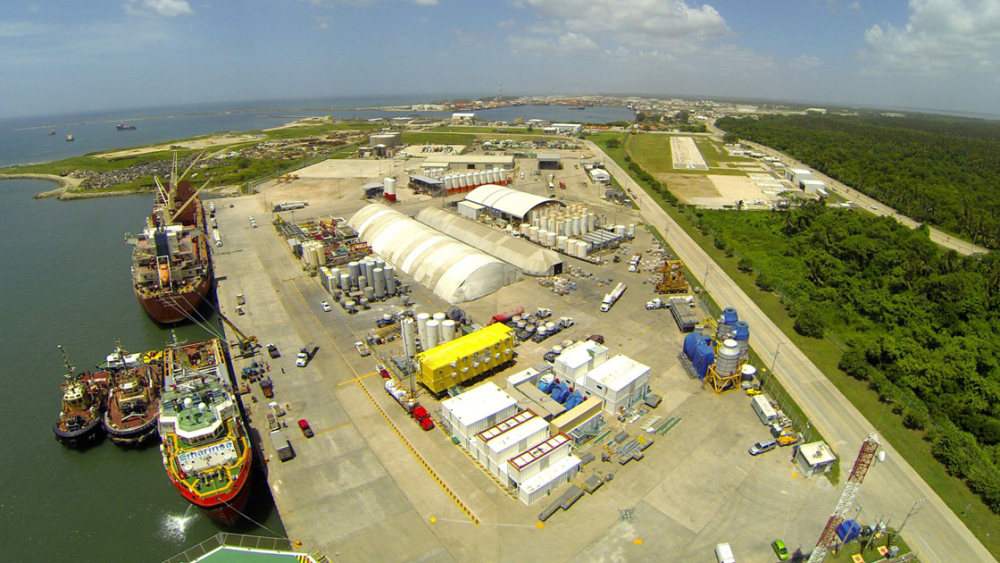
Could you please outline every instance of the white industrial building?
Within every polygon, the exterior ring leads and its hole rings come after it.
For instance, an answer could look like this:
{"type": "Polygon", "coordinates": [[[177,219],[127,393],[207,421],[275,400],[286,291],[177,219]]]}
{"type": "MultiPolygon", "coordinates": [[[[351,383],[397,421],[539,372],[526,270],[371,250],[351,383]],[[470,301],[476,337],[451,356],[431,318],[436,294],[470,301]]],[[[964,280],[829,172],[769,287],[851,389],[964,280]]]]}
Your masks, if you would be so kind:
{"type": "Polygon", "coordinates": [[[787,168],[785,171],[785,177],[792,182],[792,185],[799,186],[801,181],[806,180],[815,180],[813,173],[809,169],[795,168],[787,168]]]}
{"type": "Polygon", "coordinates": [[[441,403],[443,420],[449,424],[453,436],[458,438],[462,447],[471,453],[470,442],[479,432],[515,415],[517,411],[516,401],[492,382],[488,382],[441,403]]]}
{"type": "Polygon", "coordinates": [[[387,148],[392,148],[401,145],[401,136],[400,132],[390,132],[388,133],[380,133],[369,136],[369,147],[375,147],[380,145],[387,148]]]}
{"type": "Polygon", "coordinates": [[[826,185],[823,181],[812,179],[813,180],[806,179],[800,181],[799,184],[806,194],[826,194],[826,185]]]}
{"type": "Polygon", "coordinates": [[[419,165],[422,170],[447,170],[451,172],[463,172],[471,170],[485,170],[493,168],[500,168],[508,170],[512,170],[514,166],[514,157],[501,155],[443,155],[435,154],[419,165]]]}
{"type": "Polygon", "coordinates": [[[599,168],[592,168],[588,173],[592,181],[597,184],[611,184],[611,177],[610,173],[603,169],[599,168]]]}
{"type": "Polygon", "coordinates": [[[452,123],[472,123],[475,119],[475,113],[471,112],[457,112],[452,114],[451,119],[452,123]]]}
{"type": "Polygon", "coordinates": [[[554,123],[542,129],[545,134],[557,134],[576,135],[583,131],[583,124],[561,123],[554,123]]]}
{"type": "Polygon", "coordinates": [[[606,413],[616,414],[622,409],[627,409],[644,399],[645,395],[649,388],[651,368],[623,355],[618,355],[596,366],[585,375],[576,379],[578,387],[582,387],[585,395],[600,398],[603,402],[603,408],[606,413]]]}
{"type": "Polygon", "coordinates": [[[525,452],[531,447],[544,441],[549,437],[549,424],[543,419],[532,414],[532,417],[520,424],[484,441],[478,438],[481,454],[479,458],[481,464],[488,468],[505,487],[510,487],[512,483],[506,465],[508,460],[525,452]]]}
{"type": "Polygon", "coordinates": [[[837,459],[826,444],[821,441],[807,444],[801,445],[796,453],[795,459],[804,477],[808,478],[812,476],[827,473],[832,470],[832,465],[837,459]]]}
{"type": "Polygon", "coordinates": [[[540,499],[553,489],[572,478],[579,466],[580,460],[571,454],[571,439],[565,434],[560,433],[532,447],[526,451],[509,459],[506,464],[505,471],[501,470],[508,481],[517,487],[519,497],[527,506],[540,499]]]}
{"type": "Polygon", "coordinates": [[[491,214],[507,220],[516,219],[522,222],[530,222],[534,212],[546,207],[565,207],[563,203],[555,200],[496,185],[488,184],[474,189],[466,195],[465,200],[484,206],[491,214]]]}
{"type": "Polygon", "coordinates": [[[587,374],[591,370],[608,360],[608,348],[591,340],[577,342],[565,348],[560,355],[556,357],[553,363],[553,372],[556,377],[576,381],[587,374]]]}
{"type": "Polygon", "coordinates": [[[521,272],[515,267],[440,232],[384,205],[373,204],[360,209],[347,223],[371,246],[373,251],[448,302],[457,303],[477,299],[523,279],[521,272]]]}
{"type": "MultiPolygon", "coordinates": [[[[519,238],[512,237],[502,231],[435,207],[426,207],[415,216],[418,221],[490,255],[513,265],[528,275],[537,276],[551,276],[561,274],[563,270],[563,262],[559,254],[519,238]]],[[[485,206],[464,200],[459,206],[478,206],[472,210],[478,214],[485,210],[485,206]]]]}
{"type": "Polygon", "coordinates": [[[528,506],[550,494],[564,483],[570,482],[580,469],[581,461],[578,457],[570,455],[555,460],[546,468],[540,471],[532,477],[519,484],[518,491],[518,498],[528,506]]]}

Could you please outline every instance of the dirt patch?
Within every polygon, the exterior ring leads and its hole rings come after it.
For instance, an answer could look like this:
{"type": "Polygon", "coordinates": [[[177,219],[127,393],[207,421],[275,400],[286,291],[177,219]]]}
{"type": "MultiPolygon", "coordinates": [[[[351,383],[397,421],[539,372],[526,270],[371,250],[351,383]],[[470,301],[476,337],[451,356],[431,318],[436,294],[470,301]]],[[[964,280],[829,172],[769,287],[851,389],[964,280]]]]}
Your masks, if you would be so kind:
{"type": "Polygon", "coordinates": [[[95,158],[119,158],[169,150],[173,147],[178,147],[182,149],[205,150],[246,142],[262,140],[260,138],[250,135],[223,135],[206,138],[181,141],[153,146],[111,152],[94,155],[95,158]]]}
{"type": "Polygon", "coordinates": [[[718,198],[722,196],[707,176],[684,175],[674,174],[655,174],[656,179],[666,184],[668,188],[677,198],[686,203],[693,204],[697,204],[699,200],[707,198],[718,198]]]}

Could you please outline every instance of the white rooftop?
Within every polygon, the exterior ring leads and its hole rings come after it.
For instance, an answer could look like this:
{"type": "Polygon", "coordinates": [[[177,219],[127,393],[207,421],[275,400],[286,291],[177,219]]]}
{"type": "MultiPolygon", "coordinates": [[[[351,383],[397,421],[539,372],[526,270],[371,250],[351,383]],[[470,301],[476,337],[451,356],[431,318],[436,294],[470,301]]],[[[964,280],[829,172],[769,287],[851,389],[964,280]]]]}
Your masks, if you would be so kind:
{"type": "Polygon", "coordinates": [[[536,417],[535,413],[530,410],[525,410],[481,432],[477,435],[484,443],[494,439],[520,425],[536,417]]]}
{"type": "Polygon", "coordinates": [[[587,340],[575,343],[564,349],[562,353],[558,356],[555,361],[566,366],[571,369],[574,370],[585,365],[594,357],[608,351],[608,349],[594,341],[587,340]]]}
{"type": "Polygon", "coordinates": [[[649,372],[651,368],[624,355],[618,355],[590,371],[587,375],[588,379],[604,385],[607,389],[616,392],[627,387],[632,382],[640,378],[649,372]]]}
{"type": "Polygon", "coordinates": [[[825,183],[822,181],[814,179],[804,179],[806,180],[801,180],[801,183],[805,185],[814,185],[825,186],[825,183]]]}
{"type": "Polygon", "coordinates": [[[802,168],[789,168],[788,171],[789,171],[796,174],[812,174],[812,171],[802,168]]]}
{"type": "Polygon", "coordinates": [[[495,453],[500,453],[519,442],[530,437],[540,431],[549,427],[548,422],[537,416],[527,421],[522,423],[497,437],[486,442],[489,449],[495,453]]]}
{"type": "Polygon", "coordinates": [[[815,466],[833,462],[837,459],[824,442],[819,441],[814,443],[805,444],[799,447],[799,453],[810,465],[815,466]]]}
{"type": "Polygon", "coordinates": [[[568,442],[569,438],[564,434],[560,433],[532,447],[527,451],[507,461],[511,466],[520,471],[529,465],[547,456],[568,442]]]}
{"type": "Polygon", "coordinates": [[[450,412],[453,418],[464,426],[469,426],[487,418],[517,404],[513,398],[492,382],[488,382],[441,403],[442,407],[450,412]]]}
{"type": "Polygon", "coordinates": [[[547,485],[580,464],[581,460],[577,456],[570,455],[555,462],[547,468],[521,483],[519,488],[525,493],[530,494],[547,485]]]}

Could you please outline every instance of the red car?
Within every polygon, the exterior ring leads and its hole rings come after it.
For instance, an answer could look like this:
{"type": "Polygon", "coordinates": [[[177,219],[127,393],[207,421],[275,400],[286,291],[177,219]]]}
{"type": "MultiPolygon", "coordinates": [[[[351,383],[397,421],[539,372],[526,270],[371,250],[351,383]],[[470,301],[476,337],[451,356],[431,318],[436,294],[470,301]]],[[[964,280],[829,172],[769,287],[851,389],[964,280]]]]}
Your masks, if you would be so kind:
{"type": "Polygon", "coordinates": [[[383,379],[388,379],[390,378],[390,374],[389,372],[384,365],[378,363],[377,368],[378,372],[382,378],[383,379]]]}
{"type": "Polygon", "coordinates": [[[298,425],[300,429],[306,438],[312,438],[314,435],[314,433],[306,419],[298,419],[298,425]]]}

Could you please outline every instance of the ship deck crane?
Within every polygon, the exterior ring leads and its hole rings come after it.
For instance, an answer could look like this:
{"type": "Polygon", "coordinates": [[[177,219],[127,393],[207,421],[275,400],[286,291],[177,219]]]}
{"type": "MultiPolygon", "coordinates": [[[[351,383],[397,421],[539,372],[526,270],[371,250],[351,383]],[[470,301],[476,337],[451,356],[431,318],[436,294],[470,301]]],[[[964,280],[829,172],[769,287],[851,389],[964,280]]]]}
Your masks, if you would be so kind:
{"type": "Polygon", "coordinates": [[[241,357],[253,356],[260,346],[255,335],[247,335],[243,332],[220,311],[216,311],[218,315],[223,322],[237,334],[238,341],[230,343],[231,348],[239,348],[241,357]]]}
{"type": "Polygon", "coordinates": [[[856,498],[868,470],[874,463],[878,449],[880,445],[876,432],[872,432],[862,445],[844,491],[835,509],[821,535],[817,544],[808,560],[808,563],[821,563],[837,538],[836,528],[843,522],[848,511],[856,498]]]}

